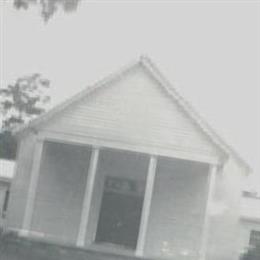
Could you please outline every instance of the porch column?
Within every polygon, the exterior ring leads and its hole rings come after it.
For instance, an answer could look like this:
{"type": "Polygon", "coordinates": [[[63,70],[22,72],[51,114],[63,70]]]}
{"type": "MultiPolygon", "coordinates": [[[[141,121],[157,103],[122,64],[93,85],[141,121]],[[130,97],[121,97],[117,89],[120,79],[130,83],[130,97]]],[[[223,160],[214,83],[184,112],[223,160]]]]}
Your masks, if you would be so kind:
{"type": "Polygon", "coordinates": [[[149,165],[146,184],[145,192],[142,211],[140,226],[139,234],[138,236],[136,252],[136,256],[143,256],[145,243],[146,236],[149,218],[153,191],[155,178],[157,162],[157,158],[155,155],[151,155],[149,165]]]}
{"type": "Polygon", "coordinates": [[[34,208],[35,200],[39,177],[41,160],[43,148],[43,141],[42,139],[38,139],[36,140],[34,156],[31,173],[29,186],[28,191],[27,200],[25,210],[21,235],[28,235],[31,225],[32,217],[34,208]]]}
{"type": "Polygon", "coordinates": [[[95,179],[98,160],[99,154],[99,148],[95,147],[92,150],[92,151],[88,173],[87,181],[86,185],[84,198],[83,202],[83,206],[81,214],[81,218],[80,222],[79,231],[77,239],[77,246],[82,247],[86,244],[85,243],[86,230],[89,218],[91,202],[92,201],[92,197],[94,186],[95,179]]]}
{"type": "Polygon", "coordinates": [[[215,181],[216,177],[217,167],[216,165],[211,165],[208,177],[208,190],[205,214],[204,225],[203,224],[202,238],[200,254],[200,260],[205,260],[207,248],[208,241],[209,227],[209,218],[210,218],[209,214],[210,204],[212,201],[214,188],[215,186],[215,181]]]}

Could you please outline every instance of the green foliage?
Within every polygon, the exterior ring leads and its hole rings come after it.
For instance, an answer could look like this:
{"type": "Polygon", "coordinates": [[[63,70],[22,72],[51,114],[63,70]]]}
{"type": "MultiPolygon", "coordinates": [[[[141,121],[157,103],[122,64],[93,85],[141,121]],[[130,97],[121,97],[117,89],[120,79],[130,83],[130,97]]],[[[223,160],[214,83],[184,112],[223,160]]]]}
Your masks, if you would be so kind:
{"type": "Polygon", "coordinates": [[[42,18],[43,18],[46,23],[54,14],[58,9],[59,8],[63,9],[66,12],[70,12],[76,10],[80,1],[81,0],[14,0],[14,6],[18,9],[28,9],[30,6],[35,5],[39,6],[42,18]]]}
{"type": "Polygon", "coordinates": [[[3,119],[2,128],[5,130],[10,130],[15,127],[28,121],[34,117],[40,114],[44,111],[44,107],[50,100],[50,96],[46,95],[46,91],[49,87],[49,81],[41,77],[40,74],[34,74],[29,76],[18,78],[14,84],[10,85],[6,88],[0,90],[0,104],[1,112],[3,119]]]}

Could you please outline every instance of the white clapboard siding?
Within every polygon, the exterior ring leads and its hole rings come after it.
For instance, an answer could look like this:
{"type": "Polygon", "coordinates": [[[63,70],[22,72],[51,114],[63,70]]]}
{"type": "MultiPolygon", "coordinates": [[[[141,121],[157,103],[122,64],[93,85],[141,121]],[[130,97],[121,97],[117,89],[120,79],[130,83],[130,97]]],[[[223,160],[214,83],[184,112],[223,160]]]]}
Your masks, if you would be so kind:
{"type": "Polygon", "coordinates": [[[215,148],[208,139],[184,112],[180,108],[160,85],[144,71],[142,67],[138,66],[135,70],[130,71],[121,78],[95,91],[77,103],[69,107],[43,126],[44,130],[62,133],[66,133],[104,139],[112,141],[115,140],[124,143],[146,145],[150,147],[160,147],[170,149],[172,148],[187,151],[193,151],[200,154],[209,155],[216,155],[215,148]]]}

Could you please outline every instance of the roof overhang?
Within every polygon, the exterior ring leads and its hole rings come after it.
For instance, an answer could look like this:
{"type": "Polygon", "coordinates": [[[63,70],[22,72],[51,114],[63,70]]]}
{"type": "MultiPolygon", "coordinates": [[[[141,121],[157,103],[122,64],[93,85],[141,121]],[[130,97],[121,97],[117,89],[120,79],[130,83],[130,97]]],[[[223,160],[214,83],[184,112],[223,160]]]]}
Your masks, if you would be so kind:
{"type": "Polygon", "coordinates": [[[76,95],[57,106],[21,127],[14,130],[13,133],[18,138],[23,136],[23,134],[29,131],[37,132],[38,128],[44,123],[49,120],[56,115],[63,111],[68,107],[77,102],[86,96],[114,81],[123,76],[131,70],[138,66],[142,66],[159,84],[187,115],[192,121],[208,138],[211,143],[222,153],[225,158],[232,156],[237,162],[245,171],[248,175],[252,170],[248,164],[237,152],[220,137],[212,128],[177,91],[165,78],[154,64],[149,58],[145,56],[141,56],[139,60],[123,68],[117,72],[110,75],[102,80],[91,86],[87,87],[76,95]]]}

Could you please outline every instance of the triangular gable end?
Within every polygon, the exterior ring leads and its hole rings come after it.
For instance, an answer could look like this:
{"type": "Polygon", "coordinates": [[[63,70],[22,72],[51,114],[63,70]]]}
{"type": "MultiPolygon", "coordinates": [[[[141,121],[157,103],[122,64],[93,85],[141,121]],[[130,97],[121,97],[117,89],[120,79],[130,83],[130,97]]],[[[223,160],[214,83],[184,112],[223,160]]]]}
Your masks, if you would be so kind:
{"type": "MultiPolygon", "coordinates": [[[[88,123],[92,121],[93,125],[97,126],[92,129],[87,129],[88,133],[95,134],[96,129],[99,131],[105,116],[111,117],[108,112],[106,115],[96,114],[97,112],[93,106],[93,102],[100,102],[104,109],[104,101],[98,101],[98,97],[102,95],[104,91],[108,94],[108,98],[112,95],[121,95],[111,89],[116,87],[112,87],[117,81],[121,81],[134,71],[135,69],[142,68],[145,73],[160,87],[167,100],[165,103],[165,107],[161,106],[158,106],[158,113],[165,116],[163,122],[158,116],[157,119],[162,126],[162,128],[155,129],[157,127],[152,124],[151,120],[146,122],[148,127],[154,127],[154,130],[150,132],[151,139],[159,142],[163,141],[167,144],[167,139],[161,140],[158,139],[160,134],[169,140],[169,143],[176,146],[185,139],[179,139],[174,136],[174,132],[176,128],[176,124],[180,124],[180,128],[176,130],[182,132],[181,126],[185,130],[183,134],[187,134],[187,144],[191,141],[196,139],[198,141],[193,143],[194,145],[193,149],[200,148],[204,149],[205,151],[213,153],[215,149],[215,151],[222,152],[222,154],[232,154],[244,167],[248,167],[240,157],[216,135],[213,131],[190,106],[176,91],[165,79],[153,63],[147,57],[142,57],[139,61],[125,68],[117,73],[112,75],[92,86],[87,88],[74,97],[58,106],[36,119],[32,121],[26,126],[15,132],[18,134],[24,131],[29,128],[36,128],[49,126],[57,120],[59,126],[61,125],[62,117],[62,112],[66,110],[66,114],[70,113],[74,114],[80,112],[76,109],[81,109],[85,114],[88,123]],[[168,107],[168,110],[175,108],[175,111],[177,105],[178,114],[182,113],[182,116],[186,118],[179,122],[175,121],[174,113],[171,119],[171,112],[166,110],[168,107]],[[94,114],[97,118],[92,119],[88,117],[88,113],[94,114]],[[98,119],[98,116],[101,116],[101,122],[100,126],[95,119],[98,119]],[[170,107],[169,102],[170,98],[172,103],[172,107],[170,107]],[[86,98],[86,105],[84,109],[84,100],[86,98]],[[89,100],[88,98],[89,94],[93,94],[89,100]],[[102,88],[102,93],[97,90],[102,88]],[[170,133],[175,137],[171,138],[170,133]],[[111,91],[111,95],[107,93],[111,91]],[[164,122],[168,122],[166,126],[164,122]],[[108,88],[104,87],[108,85],[108,88]],[[96,101],[94,97],[97,97],[96,101]],[[75,109],[71,108],[75,106],[75,109]]],[[[137,138],[137,139],[132,141],[138,141],[142,142],[142,132],[141,128],[139,133],[134,129],[138,129],[138,123],[133,122],[129,122],[129,126],[131,123],[135,124],[134,128],[128,128],[129,134],[135,133],[137,138]]],[[[108,125],[108,132],[106,132],[111,134],[110,138],[124,138],[125,133],[119,132],[113,136],[113,124],[108,125]]],[[[120,93],[129,97],[135,94],[132,89],[130,92],[126,88],[124,89],[130,93],[123,92],[125,93],[120,93]]],[[[157,93],[147,93],[148,97],[151,94],[152,97],[158,96],[162,96],[162,93],[159,93],[157,88],[157,93]]],[[[137,91],[143,92],[138,94],[142,96],[146,93],[141,91],[148,91],[148,89],[143,89],[144,83],[141,88],[137,91]]],[[[158,98],[151,101],[156,103],[155,106],[160,102],[158,98]]],[[[153,106],[149,99],[145,105],[149,106],[153,106]]],[[[75,126],[80,130],[82,125],[75,126]]],[[[118,109],[125,109],[125,107],[120,107],[120,103],[118,109]]],[[[125,122],[120,122],[123,123],[128,124],[126,120],[125,122]]],[[[145,126],[141,124],[140,127],[145,126]]],[[[204,152],[199,150],[198,150],[198,152],[204,152]]],[[[133,84],[137,84],[134,81],[133,84]]],[[[115,112],[114,110],[109,112],[115,112]]],[[[111,116],[115,116],[115,115],[111,114],[111,116]]],[[[120,116],[120,113],[116,116],[120,116]]],[[[72,116],[71,114],[66,116],[72,116]]],[[[78,118],[77,120],[82,120],[78,118]]],[[[146,140],[149,142],[151,140],[146,140]]],[[[153,144],[156,145],[156,142],[153,144]]],[[[109,105],[107,108],[109,109],[109,105]]],[[[180,135],[183,133],[179,133],[180,135]]]]}

